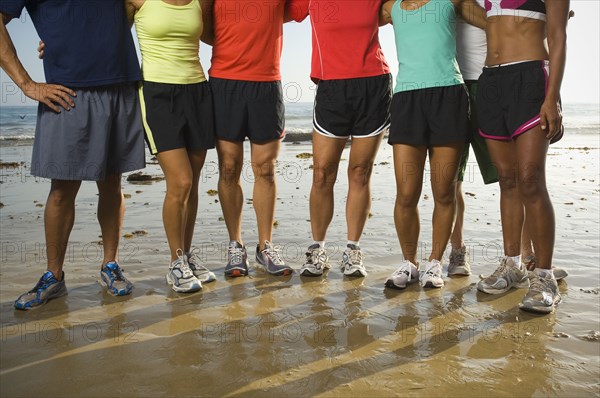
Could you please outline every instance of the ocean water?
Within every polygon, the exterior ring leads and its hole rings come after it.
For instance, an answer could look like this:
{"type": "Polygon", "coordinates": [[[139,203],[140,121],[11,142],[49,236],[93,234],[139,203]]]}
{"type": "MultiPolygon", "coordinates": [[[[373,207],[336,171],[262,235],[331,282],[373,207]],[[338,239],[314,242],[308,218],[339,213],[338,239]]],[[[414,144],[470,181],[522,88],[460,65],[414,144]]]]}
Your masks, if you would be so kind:
{"type": "MultiPolygon", "coordinates": [[[[7,143],[11,141],[32,141],[35,131],[37,106],[2,106],[0,110],[0,141],[7,143]]],[[[566,131],[570,134],[598,135],[600,131],[600,104],[565,104],[563,114],[566,131]]],[[[301,133],[310,134],[312,130],[312,121],[313,103],[286,103],[286,131],[290,133],[301,133]]]]}

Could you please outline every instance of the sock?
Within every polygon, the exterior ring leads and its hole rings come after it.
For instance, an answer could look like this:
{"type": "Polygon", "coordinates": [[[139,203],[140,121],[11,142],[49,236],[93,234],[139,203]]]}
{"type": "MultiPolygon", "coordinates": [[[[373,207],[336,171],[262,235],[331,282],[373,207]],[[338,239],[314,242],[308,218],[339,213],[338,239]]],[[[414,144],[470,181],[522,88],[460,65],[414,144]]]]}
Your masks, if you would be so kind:
{"type": "Polygon", "coordinates": [[[325,248],[325,241],[314,241],[313,244],[318,244],[321,248],[325,248]]]}
{"type": "Polygon", "coordinates": [[[521,259],[521,255],[517,255],[519,256],[508,256],[514,263],[518,268],[521,268],[522,264],[521,259]]]}
{"type": "Polygon", "coordinates": [[[348,240],[347,242],[347,246],[352,245],[357,246],[355,247],[359,247],[359,241],[352,241],[348,240]]]}

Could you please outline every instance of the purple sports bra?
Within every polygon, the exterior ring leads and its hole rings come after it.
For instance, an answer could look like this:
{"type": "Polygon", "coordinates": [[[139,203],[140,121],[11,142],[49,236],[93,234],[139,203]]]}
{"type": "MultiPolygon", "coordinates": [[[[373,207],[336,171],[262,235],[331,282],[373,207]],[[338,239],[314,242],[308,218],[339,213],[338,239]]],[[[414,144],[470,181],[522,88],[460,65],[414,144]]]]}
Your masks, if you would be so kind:
{"type": "Polygon", "coordinates": [[[544,0],[485,0],[485,8],[488,17],[495,16],[511,16],[524,17],[546,21],[546,10],[544,0]]]}

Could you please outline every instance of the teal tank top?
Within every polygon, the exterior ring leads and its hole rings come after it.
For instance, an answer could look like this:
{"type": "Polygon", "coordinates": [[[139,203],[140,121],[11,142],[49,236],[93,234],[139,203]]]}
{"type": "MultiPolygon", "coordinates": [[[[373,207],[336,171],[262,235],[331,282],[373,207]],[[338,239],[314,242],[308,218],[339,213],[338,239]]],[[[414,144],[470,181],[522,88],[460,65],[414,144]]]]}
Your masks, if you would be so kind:
{"type": "Polygon", "coordinates": [[[394,93],[434,87],[442,87],[456,85],[464,83],[456,58],[456,41],[455,37],[456,13],[454,6],[450,0],[432,0],[415,10],[404,10],[400,7],[402,0],[398,0],[392,7],[392,17],[399,68],[394,93]]]}

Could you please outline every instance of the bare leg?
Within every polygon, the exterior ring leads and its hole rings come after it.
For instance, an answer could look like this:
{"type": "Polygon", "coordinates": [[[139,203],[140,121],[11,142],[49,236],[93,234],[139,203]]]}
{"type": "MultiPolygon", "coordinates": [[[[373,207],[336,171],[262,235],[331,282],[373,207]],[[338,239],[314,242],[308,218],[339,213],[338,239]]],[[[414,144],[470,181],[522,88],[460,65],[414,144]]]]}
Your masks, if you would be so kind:
{"type": "Polygon", "coordinates": [[[98,181],[97,185],[99,193],[99,198],[97,212],[97,217],[101,228],[104,253],[103,266],[109,262],[118,260],[118,250],[125,207],[121,186],[121,174],[107,176],[104,181],[98,181]]]}
{"type": "Polygon", "coordinates": [[[198,196],[200,175],[205,161],[207,151],[203,149],[203,151],[189,152],[188,153],[192,174],[192,184],[187,204],[184,232],[184,251],[189,253],[191,249],[197,215],[198,205],[198,196]]]}
{"type": "Polygon", "coordinates": [[[243,164],[243,142],[235,142],[223,140],[217,140],[217,151],[219,159],[219,180],[218,187],[219,197],[230,240],[234,240],[243,244],[241,233],[241,223],[243,200],[243,193],[240,180],[243,164]]]}
{"type": "Polygon", "coordinates": [[[184,250],[184,234],[187,217],[186,212],[192,184],[192,170],[187,151],[182,148],[158,153],[157,157],[166,179],[167,190],[163,206],[163,222],[171,253],[171,261],[177,260],[177,249],[184,250]]]}
{"type": "Polygon", "coordinates": [[[555,237],[555,219],[553,207],[546,186],[545,164],[549,141],[545,139],[544,132],[538,126],[516,138],[519,163],[519,190],[521,198],[526,210],[527,218],[526,226],[530,234],[536,256],[536,268],[551,269],[555,237]]]}
{"type": "Polygon", "coordinates": [[[456,212],[454,226],[450,238],[452,249],[458,250],[464,247],[463,232],[464,220],[465,206],[464,197],[462,191],[462,181],[457,181],[456,186],[455,194],[456,208],[456,212]]]}
{"type": "Polygon", "coordinates": [[[75,215],[75,199],[82,181],[52,180],[50,192],[46,202],[46,206],[44,214],[44,219],[47,259],[47,269],[52,272],[57,279],[62,279],[62,272],[69,236],[73,226],[75,215]]]}
{"type": "Polygon", "coordinates": [[[310,213],[312,234],[314,241],[324,241],[326,237],[326,233],[334,213],[334,194],[333,190],[337,177],[340,159],[347,140],[327,137],[313,131],[313,178],[310,196],[310,213]]]}
{"type": "Polygon", "coordinates": [[[520,255],[521,234],[524,218],[523,206],[519,192],[517,164],[518,160],[517,155],[517,150],[514,142],[508,141],[492,140],[488,139],[487,144],[493,163],[498,171],[501,194],[500,206],[503,238],[504,244],[504,255],[513,257],[520,255]]]}
{"type": "Polygon", "coordinates": [[[265,240],[272,241],[272,233],[276,201],[276,193],[275,166],[280,147],[281,140],[275,140],[269,142],[260,144],[256,143],[251,143],[251,160],[253,171],[255,178],[253,193],[253,203],[256,215],[259,239],[259,250],[263,250],[265,240]]]}
{"type": "Polygon", "coordinates": [[[427,152],[427,148],[423,146],[416,147],[407,145],[398,144],[393,146],[395,175],[397,188],[397,193],[394,212],[394,219],[397,233],[404,258],[418,266],[417,256],[420,227],[419,212],[417,207],[420,197],[422,191],[424,168],[427,152]]]}
{"type": "Polygon", "coordinates": [[[348,232],[348,240],[353,241],[359,241],[368,217],[371,205],[371,194],[370,183],[373,166],[374,161],[382,140],[384,134],[380,134],[374,137],[356,138],[352,140],[348,170],[348,177],[349,183],[347,200],[346,205],[346,216],[348,232]]]}
{"type": "Polygon", "coordinates": [[[432,241],[432,250],[428,261],[435,260],[441,261],[452,231],[452,225],[454,220],[456,207],[455,197],[456,195],[456,182],[460,160],[464,146],[463,142],[452,146],[436,147],[431,148],[430,153],[431,185],[435,203],[432,219],[433,228],[432,241]]]}

